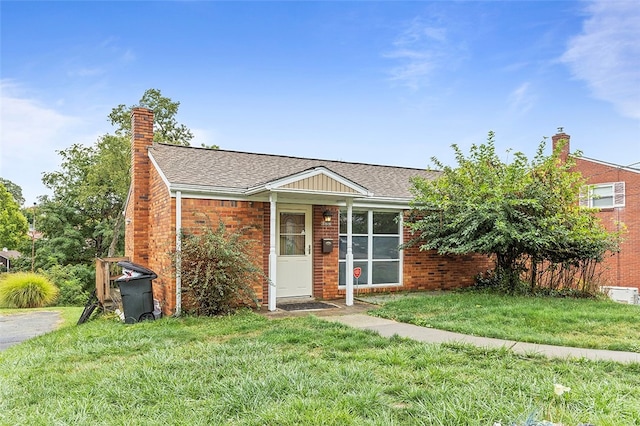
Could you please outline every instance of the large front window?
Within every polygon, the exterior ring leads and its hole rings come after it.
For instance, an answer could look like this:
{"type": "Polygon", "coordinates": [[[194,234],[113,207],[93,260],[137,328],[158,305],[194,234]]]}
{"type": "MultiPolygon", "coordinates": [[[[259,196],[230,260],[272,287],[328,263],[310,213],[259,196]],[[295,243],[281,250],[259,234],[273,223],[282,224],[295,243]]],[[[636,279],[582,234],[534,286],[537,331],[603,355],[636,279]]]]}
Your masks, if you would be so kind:
{"type": "Polygon", "coordinates": [[[352,239],[353,267],[361,269],[361,275],[357,280],[353,278],[353,271],[347,272],[346,258],[347,246],[347,210],[340,210],[339,253],[339,285],[346,285],[347,275],[353,279],[355,284],[362,286],[400,284],[400,254],[399,247],[401,243],[401,225],[398,212],[358,211],[352,211],[352,239]]]}

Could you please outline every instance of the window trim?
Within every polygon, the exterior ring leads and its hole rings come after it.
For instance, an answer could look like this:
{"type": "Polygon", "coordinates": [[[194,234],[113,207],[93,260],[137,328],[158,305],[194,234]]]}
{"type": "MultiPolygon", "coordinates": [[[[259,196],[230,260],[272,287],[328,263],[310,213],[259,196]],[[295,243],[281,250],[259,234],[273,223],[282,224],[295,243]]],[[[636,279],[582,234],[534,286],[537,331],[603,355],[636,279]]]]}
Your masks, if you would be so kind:
{"type": "MultiPolygon", "coordinates": [[[[619,182],[612,182],[592,184],[586,187],[581,191],[579,204],[580,206],[598,209],[607,209],[625,207],[625,181],[619,182]],[[598,206],[594,205],[594,200],[598,200],[600,198],[594,196],[594,189],[610,188],[611,192],[611,205],[598,206]]],[[[609,197],[608,194],[604,199],[609,197]]]]}
{"type": "MultiPolygon", "coordinates": [[[[398,259],[373,259],[373,240],[374,236],[380,236],[397,237],[400,247],[403,243],[404,226],[403,219],[404,210],[388,209],[360,208],[354,208],[353,212],[361,212],[367,214],[367,234],[357,234],[353,233],[351,237],[367,237],[367,252],[368,254],[366,259],[354,259],[354,264],[358,262],[362,263],[366,262],[367,268],[367,283],[358,282],[357,288],[403,287],[403,258],[404,250],[398,249],[398,259]],[[373,284],[373,262],[398,262],[398,276],[399,282],[393,283],[387,283],[373,284]],[[375,234],[373,227],[373,217],[374,213],[393,213],[399,217],[397,234],[375,234]]],[[[340,283],[340,264],[346,264],[346,259],[338,259],[338,287],[342,289],[346,288],[346,284],[340,283]]],[[[342,237],[347,237],[347,234],[342,234],[339,229],[338,235],[339,239],[342,237]]],[[[339,221],[341,215],[346,214],[341,209],[339,212],[339,221]]],[[[345,283],[347,278],[345,276],[345,283]]]]}

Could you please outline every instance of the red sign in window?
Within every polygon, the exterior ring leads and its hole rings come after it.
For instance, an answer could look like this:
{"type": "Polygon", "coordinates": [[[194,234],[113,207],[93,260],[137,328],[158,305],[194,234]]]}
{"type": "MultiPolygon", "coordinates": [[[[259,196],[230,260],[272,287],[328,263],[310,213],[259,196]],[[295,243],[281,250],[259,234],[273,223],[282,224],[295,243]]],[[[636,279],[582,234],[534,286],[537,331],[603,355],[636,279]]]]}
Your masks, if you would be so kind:
{"type": "Polygon", "coordinates": [[[361,267],[355,267],[353,270],[353,274],[356,279],[358,279],[361,275],[361,271],[362,273],[361,267]]]}

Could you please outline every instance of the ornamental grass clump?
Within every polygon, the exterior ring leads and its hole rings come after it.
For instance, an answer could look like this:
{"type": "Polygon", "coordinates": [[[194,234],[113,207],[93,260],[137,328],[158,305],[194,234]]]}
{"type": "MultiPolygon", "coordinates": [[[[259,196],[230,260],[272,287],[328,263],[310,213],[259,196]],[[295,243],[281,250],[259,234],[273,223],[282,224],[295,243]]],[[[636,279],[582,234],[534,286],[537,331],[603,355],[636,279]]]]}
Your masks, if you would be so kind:
{"type": "Polygon", "coordinates": [[[0,280],[0,305],[19,308],[36,308],[46,306],[54,302],[57,297],[59,292],[57,287],[43,275],[32,273],[14,273],[10,274],[6,274],[4,278],[0,280]]]}

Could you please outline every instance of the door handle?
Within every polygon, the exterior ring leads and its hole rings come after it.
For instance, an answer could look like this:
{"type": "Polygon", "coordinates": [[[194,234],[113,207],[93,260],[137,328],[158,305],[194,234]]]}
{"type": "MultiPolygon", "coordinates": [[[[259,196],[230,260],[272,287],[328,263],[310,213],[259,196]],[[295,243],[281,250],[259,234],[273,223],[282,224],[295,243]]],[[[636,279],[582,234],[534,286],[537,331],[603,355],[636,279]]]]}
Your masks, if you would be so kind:
{"type": "Polygon", "coordinates": [[[309,243],[308,250],[308,254],[311,254],[311,246],[309,243]]]}

